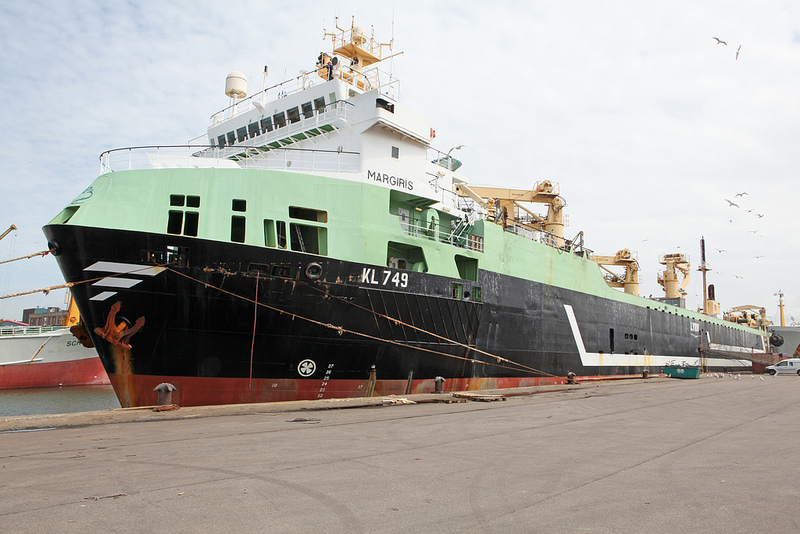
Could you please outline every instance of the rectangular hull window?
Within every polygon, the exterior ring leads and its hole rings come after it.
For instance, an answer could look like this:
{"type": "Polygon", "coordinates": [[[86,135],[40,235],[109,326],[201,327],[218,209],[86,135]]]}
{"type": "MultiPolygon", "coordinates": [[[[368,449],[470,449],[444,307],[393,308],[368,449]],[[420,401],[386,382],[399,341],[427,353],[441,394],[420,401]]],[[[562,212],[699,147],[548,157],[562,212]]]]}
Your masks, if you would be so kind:
{"type": "Polygon", "coordinates": [[[169,211],[168,220],[167,233],[177,235],[181,234],[183,221],[183,211],[169,211]]]}
{"type": "Polygon", "coordinates": [[[245,217],[241,216],[231,216],[231,241],[236,242],[243,243],[245,240],[245,217]]]}
{"type": "Polygon", "coordinates": [[[196,212],[186,212],[185,214],[184,235],[196,237],[198,234],[198,224],[199,214],[196,212]]]}
{"type": "Polygon", "coordinates": [[[290,223],[291,250],[315,254],[327,255],[327,234],[326,229],[312,226],[290,223]]]}
{"type": "Polygon", "coordinates": [[[300,207],[290,206],[289,209],[289,215],[291,218],[300,219],[323,223],[327,223],[327,213],[326,211],[300,207]]]}
{"type": "Polygon", "coordinates": [[[265,246],[270,247],[276,247],[277,245],[276,237],[275,232],[275,220],[264,220],[264,228],[265,242],[265,246]]]}
{"type": "Polygon", "coordinates": [[[285,249],[287,245],[286,230],[286,223],[282,221],[276,221],[277,243],[278,247],[285,249]]]}

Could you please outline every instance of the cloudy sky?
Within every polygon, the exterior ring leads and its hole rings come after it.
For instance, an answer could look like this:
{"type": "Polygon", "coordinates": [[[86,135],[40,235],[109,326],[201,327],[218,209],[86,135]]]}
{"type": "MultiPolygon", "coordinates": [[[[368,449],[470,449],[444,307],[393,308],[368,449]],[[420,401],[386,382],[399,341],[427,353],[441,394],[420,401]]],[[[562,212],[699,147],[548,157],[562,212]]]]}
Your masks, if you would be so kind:
{"type": "MultiPolygon", "coordinates": [[[[788,317],[800,318],[800,284],[796,273],[800,260],[800,3],[789,1],[734,2],[701,0],[645,1],[380,1],[195,1],[77,1],[69,2],[3,2],[0,6],[0,140],[2,183],[0,233],[13,223],[20,229],[0,241],[0,261],[46,249],[41,228],[98,175],[100,152],[126,146],[182,144],[205,133],[211,115],[225,106],[224,76],[236,69],[249,75],[254,90],[261,90],[263,65],[268,65],[272,83],[313,67],[317,54],[330,46],[321,37],[336,15],[347,28],[352,17],[404,53],[391,63],[401,82],[400,100],[431,119],[441,151],[461,144],[462,173],[475,184],[527,188],[544,179],[559,183],[569,217],[568,238],[584,230],[587,247],[605,255],[626,247],[637,252],[642,271],[641,295],[662,295],[656,280],[660,253],[688,252],[695,270],[699,263],[699,239],[705,235],[710,276],[723,309],[745,304],[764,306],[777,322],[777,291],[784,290],[788,317]]],[[[64,283],[54,259],[49,256],[0,265],[0,296],[64,283]]],[[[64,290],[0,301],[0,317],[19,320],[24,307],[64,305],[64,290]]],[[[696,307],[703,299],[699,273],[693,271],[686,305],[696,307]]]]}

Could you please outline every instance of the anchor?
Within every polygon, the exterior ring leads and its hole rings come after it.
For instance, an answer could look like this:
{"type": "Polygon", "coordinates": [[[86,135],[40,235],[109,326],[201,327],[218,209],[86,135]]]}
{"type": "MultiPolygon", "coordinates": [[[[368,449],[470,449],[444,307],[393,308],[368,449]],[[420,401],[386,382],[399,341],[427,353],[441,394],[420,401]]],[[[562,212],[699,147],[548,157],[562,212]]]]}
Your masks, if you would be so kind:
{"type": "Polygon", "coordinates": [[[143,327],[145,321],[145,317],[138,318],[133,326],[129,328],[125,328],[125,323],[118,325],[116,323],[116,316],[121,307],[121,302],[118,301],[112,305],[110,310],[104,327],[97,327],[94,331],[96,334],[110,343],[121,347],[130,351],[131,345],[126,341],[143,327]]]}

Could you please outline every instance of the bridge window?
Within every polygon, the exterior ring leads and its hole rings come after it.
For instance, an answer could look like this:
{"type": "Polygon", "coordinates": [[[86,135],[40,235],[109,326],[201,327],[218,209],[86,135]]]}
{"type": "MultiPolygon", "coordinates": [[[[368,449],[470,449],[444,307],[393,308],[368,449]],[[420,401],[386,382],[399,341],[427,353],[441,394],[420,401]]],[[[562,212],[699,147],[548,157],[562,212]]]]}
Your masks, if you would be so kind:
{"type": "Polygon", "coordinates": [[[390,103],[384,99],[380,98],[379,98],[377,99],[376,100],[376,107],[382,109],[384,109],[392,113],[394,112],[394,104],[390,103]]]}

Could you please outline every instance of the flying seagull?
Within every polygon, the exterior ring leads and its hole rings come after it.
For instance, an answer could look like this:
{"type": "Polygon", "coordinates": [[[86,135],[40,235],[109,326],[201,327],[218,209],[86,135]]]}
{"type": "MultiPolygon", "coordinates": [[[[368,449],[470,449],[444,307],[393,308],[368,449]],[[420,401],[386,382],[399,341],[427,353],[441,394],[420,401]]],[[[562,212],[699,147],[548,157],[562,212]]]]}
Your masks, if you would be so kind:
{"type": "Polygon", "coordinates": [[[755,215],[759,218],[763,218],[765,216],[762,214],[757,214],[755,215]]]}
{"type": "Polygon", "coordinates": [[[738,208],[739,206],[739,205],[727,199],[723,199],[729,203],[729,206],[733,206],[738,208]]]}
{"type": "Polygon", "coordinates": [[[720,253],[723,253],[728,252],[724,249],[717,249],[719,248],[715,249],[720,253]]]}
{"type": "Polygon", "coordinates": [[[724,41],[723,41],[716,37],[712,37],[717,41],[717,44],[722,44],[726,46],[727,46],[727,43],[724,41]]]}
{"type": "Polygon", "coordinates": [[[738,275],[734,275],[736,279],[742,279],[744,278],[738,275]]]}
{"type": "Polygon", "coordinates": [[[741,196],[748,195],[748,193],[746,192],[741,192],[743,193],[739,193],[735,195],[735,197],[739,197],[741,196]]]}
{"type": "Polygon", "coordinates": [[[740,44],[736,52],[735,59],[738,60],[738,57],[741,49],[741,45],[740,44]]]}
{"type": "Polygon", "coordinates": [[[755,256],[754,259],[758,259],[764,257],[760,255],[759,256],[755,256]]]}

